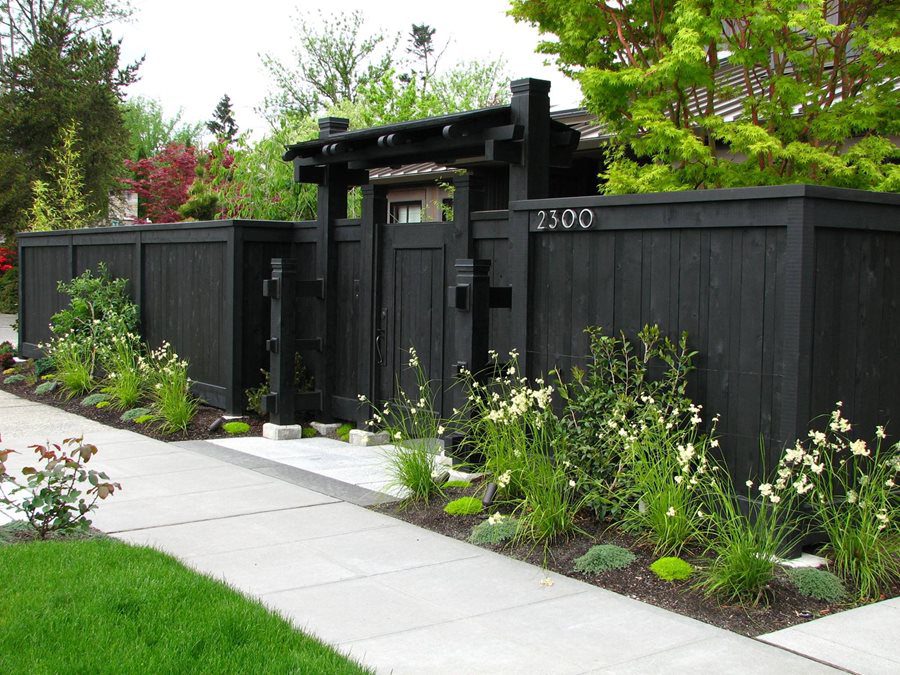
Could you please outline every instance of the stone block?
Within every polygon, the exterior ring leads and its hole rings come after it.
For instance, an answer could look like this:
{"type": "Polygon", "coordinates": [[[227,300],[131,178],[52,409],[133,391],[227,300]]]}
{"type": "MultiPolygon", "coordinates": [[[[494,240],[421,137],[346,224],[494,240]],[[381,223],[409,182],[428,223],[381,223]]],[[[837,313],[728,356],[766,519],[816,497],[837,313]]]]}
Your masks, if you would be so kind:
{"type": "Polygon", "coordinates": [[[349,432],[349,443],[352,445],[363,446],[367,447],[387,444],[389,440],[387,432],[372,432],[358,429],[354,429],[349,432]]]}
{"type": "Polygon", "coordinates": [[[341,425],[338,423],[333,423],[311,422],[310,426],[321,436],[329,438],[337,438],[337,432],[341,425]]]}
{"type": "Polygon", "coordinates": [[[271,423],[265,423],[263,426],[263,432],[262,434],[264,438],[277,441],[282,440],[293,440],[302,438],[302,427],[299,425],[278,425],[271,423]]]}

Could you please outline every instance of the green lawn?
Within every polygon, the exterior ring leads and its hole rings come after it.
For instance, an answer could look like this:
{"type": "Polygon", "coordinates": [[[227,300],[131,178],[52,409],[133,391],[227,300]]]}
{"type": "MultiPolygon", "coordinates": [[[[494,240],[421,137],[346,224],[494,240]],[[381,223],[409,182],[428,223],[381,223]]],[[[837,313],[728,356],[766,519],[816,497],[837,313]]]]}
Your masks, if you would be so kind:
{"type": "Polygon", "coordinates": [[[49,541],[0,546],[0,672],[11,673],[254,673],[362,673],[367,671],[318,641],[293,629],[286,621],[216,581],[194,573],[169,556],[147,548],[133,547],[108,538],[77,541],[49,541]]]}

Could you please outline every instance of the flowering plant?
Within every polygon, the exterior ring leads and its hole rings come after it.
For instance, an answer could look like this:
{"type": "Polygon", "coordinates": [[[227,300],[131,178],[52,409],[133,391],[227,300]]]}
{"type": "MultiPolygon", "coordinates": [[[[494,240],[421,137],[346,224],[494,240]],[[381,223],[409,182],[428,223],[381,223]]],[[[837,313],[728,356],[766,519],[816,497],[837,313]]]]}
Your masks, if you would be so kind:
{"type": "Polygon", "coordinates": [[[679,443],[685,446],[691,443],[700,422],[699,408],[693,406],[686,394],[687,375],[692,369],[693,352],[688,349],[686,333],[682,334],[677,343],[662,337],[658,326],[647,325],[638,334],[638,348],[623,334],[618,337],[605,335],[600,327],[589,327],[584,330],[589,335],[591,357],[585,369],[573,368],[571,381],[565,382],[557,371],[559,393],[565,404],[565,417],[569,430],[571,445],[569,460],[580,469],[590,504],[601,516],[610,515],[616,516],[635,502],[635,491],[641,492],[634,480],[642,474],[633,470],[635,452],[641,449],[637,441],[654,443],[665,442],[673,452],[679,443]],[[658,377],[650,378],[651,368],[660,372],[658,377]]]}
{"type": "Polygon", "coordinates": [[[174,351],[169,343],[164,341],[158,349],[151,351],[147,357],[141,360],[139,368],[148,386],[153,401],[152,408],[152,419],[159,423],[159,428],[167,434],[185,430],[199,407],[199,401],[191,395],[190,386],[192,381],[188,375],[188,362],[180,358],[174,351]]]}
{"type": "Polygon", "coordinates": [[[835,572],[854,583],[862,597],[875,597],[900,576],[900,530],[898,526],[898,509],[900,505],[897,483],[900,478],[900,443],[887,446],[884,426],[876,427],[873,442],[851,436],[852,424],[842,415],[843,404],[839,401],[829,416],[825,430],[811,430],[805,442],[798,441],[785,451],[779,463],[776,481],[758,486],[760,495],[774,502],[785,493],[793,493],[810,503],[817,524],[825,533],[828,540],[827,553],[833,559],[835,572]]]}
{"type": "Polygon", "coordinates": [[[16,250],[12,248],[0,246],[0,276],[1,276],[8,271],[14,268],[16,264],[16,250]]]}
{"type": "Polygon", "coordinates": [[[420,499],[427,502],[433,494],[440,492],[440,487],[435,480],[435,456],[439,450],[435,440],[444,435],[446,428],[435,408],[434,391],[416,350],[412,345],[408,351],[408,368],[414,377],[414,388],[411,393],[405,390],[398,379],[395,398],[385,402],[380,409],[364,395],[357,396],[361,403],[368,404],[374,412],[367,426],[386,432],[393,444],[387,458],[395,486],[404,489],[410,499],[420,499]]]}

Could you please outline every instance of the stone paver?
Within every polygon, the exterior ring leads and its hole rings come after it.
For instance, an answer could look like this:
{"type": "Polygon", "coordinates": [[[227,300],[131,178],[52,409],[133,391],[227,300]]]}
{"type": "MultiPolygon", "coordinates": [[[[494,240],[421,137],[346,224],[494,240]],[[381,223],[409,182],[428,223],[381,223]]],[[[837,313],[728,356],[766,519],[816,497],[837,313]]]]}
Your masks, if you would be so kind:
{"type": "Polygon", "coordinates": [[[853,672],[875,675],[895,675],[900,672],[900,597],[858,608],[778,631],[761,636],[760,640],[803,654],[809,655],[853,672]]]}
{"type": "MultiPolygon", "coordinates": [[[[154,546],[262,601],[301,627],[333,643],[381,672],[408,673],[758,672],[803,673],[831,672],[828,667],[797,655],[595,587],[414,526],[328,495],[339,482],[299,470],[284,480],[272,475],[272,461],[236,452],[235,441],[252,441],[259,452],[282,453],[289,440],[264,448],[257,439],[230,439],[219,456],[205,445],[159,443],[133,433],[85,423],[78,418],[38,405],[5,407],[0,421],[0,433],[19,439],[71,433],[78,426],[101,450],[96,460],[124,489],[95,513],[94,524],[127,542],[154,546]]],[[[356,468],[341,446],[332,458],[324,445],[309,451],[304,461],[332,472],[356,468]]],[[[295,449],[278,459],[301,458],[295,449]]],[[[9,403],[9,396],[0,394],[0,404],[9,403]]]]}

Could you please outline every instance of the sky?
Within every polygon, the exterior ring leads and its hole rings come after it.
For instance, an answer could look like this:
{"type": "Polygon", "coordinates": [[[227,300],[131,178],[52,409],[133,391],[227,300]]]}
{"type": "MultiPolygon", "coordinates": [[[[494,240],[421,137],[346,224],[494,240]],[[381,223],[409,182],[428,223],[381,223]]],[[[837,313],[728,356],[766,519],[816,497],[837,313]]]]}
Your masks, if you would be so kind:
{"type": "Polygon", "coordinates": [[[580,101],[579,87],[545,62],[547,57],[533,52],[539,39],[537,31],[506,16],[509,0],[480,0],[363,2],[339,0],[320,1],[258,0],[247,3],[231,3],[214,0],[134,0],[135,13],[129,22],[112,26],[113,35],[122,39],[123,60],[132,61],[144,56],[139,82],[128,89],[129,95],[159,99],[169,116],[183,110],[184,121],[207,121],[223,93],[230,95],[240,129],[265,132],[266,123],[254,109],[259,107],[272,84],[260,62],[259,53],[267,53],[286,61],[291,56],[293,18],[298,12],[309,13],[324,7],[331,14],[361,10],[372,30],[407,34],[412,23],[425,23],[437,29],[435,38],[439,45],[451,40],[440,64],[447,67],[459,61],[504,58],[510,78],[533,77],[551,80],[551,105],[555,110],[576,107],[580,101]]]}

